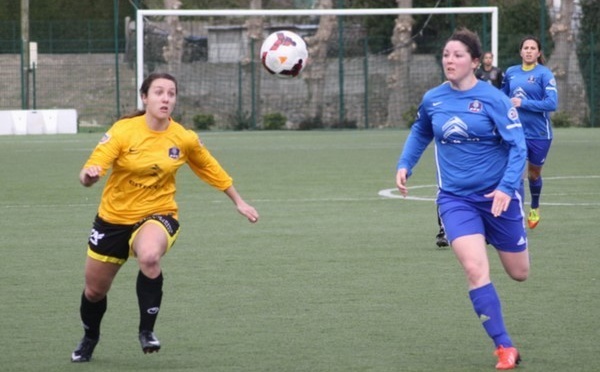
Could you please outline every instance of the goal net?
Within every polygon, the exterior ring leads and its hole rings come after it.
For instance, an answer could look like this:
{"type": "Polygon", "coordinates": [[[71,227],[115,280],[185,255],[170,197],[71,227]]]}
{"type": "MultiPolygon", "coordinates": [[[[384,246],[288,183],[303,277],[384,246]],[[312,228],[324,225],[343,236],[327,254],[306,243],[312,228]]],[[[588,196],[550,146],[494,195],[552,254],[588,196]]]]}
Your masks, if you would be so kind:
{"type": "MultiPolygon", "coordinates": [[[[262,10],[138,10],[127,39],[126,58],[135,69],[138,88],[146,74],[156,71],[172,73],[179,81],[178,104],[174,115],[182,124],[199,129],[283,129],[405,127],[410,124],[423,93],[444,80],[439,60],[443,43],[456,27],[466,26],[479,34],[485,48],[497,56],[498,32],[498,7],[435,8],[262,10]],[[269,74],[260,64],[259,51],[263,40],[273,31],[291,30],[306,39],[309,49],[309,60],[306,68],[297,79],[280,79],[269,74]]],[[[137,106],[143,105],[138,97],[137,106]]]]}

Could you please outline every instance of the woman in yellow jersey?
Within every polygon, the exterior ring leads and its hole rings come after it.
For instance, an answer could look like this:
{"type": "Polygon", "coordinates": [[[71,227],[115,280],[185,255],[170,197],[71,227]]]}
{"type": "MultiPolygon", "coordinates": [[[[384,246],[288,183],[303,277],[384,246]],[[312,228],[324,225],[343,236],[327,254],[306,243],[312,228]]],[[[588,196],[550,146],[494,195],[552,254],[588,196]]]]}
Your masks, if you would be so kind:
{"type": "Polygon", "coordinates": [[[117,121],[104,136],[94,150],[79,174],[80,183],[87,188],[93,185],[112,168],[110,175],[106,183],[88,243],[88,251],[85,268],[85,287],[81,299],[80,313],[84,329],[84,336],[70,357],[73,362],[88,362],[100,338],[100,324],[107,307],[107,294],[118,271],[130,256],[136,256],[139,266],[136,288],[140,312],[139,337],[143,353],[159,352],[160,343],[154,334],[154,326],[161,304],[163,279],[160,260],[175,242],[179,231],[178,208],[174,198],[176,188],[175,177],[178,169],[186,163],[198,177],[210,185],[224,192],[233,202],[238,211],[252,223],[257,223],[259,216],[255,208],[245,202],[234,187],[232,179],[203,145],[195,132],[186,129],[171,118],[177,100],[177,80],[167,73],[153,73],[143,81],[140,92],[145,109],[117,121]]]}

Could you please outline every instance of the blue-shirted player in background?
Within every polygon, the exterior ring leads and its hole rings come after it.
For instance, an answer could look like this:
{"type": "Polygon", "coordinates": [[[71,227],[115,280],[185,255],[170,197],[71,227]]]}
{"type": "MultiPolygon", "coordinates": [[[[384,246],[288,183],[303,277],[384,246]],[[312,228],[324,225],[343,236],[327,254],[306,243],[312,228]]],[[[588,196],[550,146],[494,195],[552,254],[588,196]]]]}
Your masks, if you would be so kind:
{"type": "Polygon", "coordinates": [[[528,160],[527,175],[531,197],[531,203],[528,218],[528,226],[532,229],[538,225],[540,218],[539,210],[540,198],[543,183],[541,172],[551,145],[553,135],[550,117],[550,112],[555,111],[558,105],[558,97],[554,75],[547,67],[543,66],[544,60],[540,42],[536,37],[527,36],[520,42],[520,53],[522,60],[522,64],[508,68],[503,81],[502,89],[510,98],[512,103],[518,110],[525,134],[528,152],[528,160]]]}
{"type": "Polygon", "coordinates": [[[515,368],[521,359],[505,327],[500,300],[491,279],[486,244],[492,244],[496,249],[504,269],[510,277],[518,281],[525,281],[529,274],[529,258],[522,200],[519,191],[526,162],[526,143],[517,112],[506,95],[492,85],[477,79],[474,73],[481,56],[481,46],[477,35],[464,28],[455,32],[444,45],[442,63],[447,82],[426,92],[419,107],[417,118],[407,139],[397,165],[396,184],[402,195],[407,195],[407,180],[427,146],[434,141],[437,167],[438,193],[437,202],[446,232],[454,252],[466,275],[470,297],[473,307],[485,330],[494,343],[498,361],[495,368],[503,370],[515,368]]]}

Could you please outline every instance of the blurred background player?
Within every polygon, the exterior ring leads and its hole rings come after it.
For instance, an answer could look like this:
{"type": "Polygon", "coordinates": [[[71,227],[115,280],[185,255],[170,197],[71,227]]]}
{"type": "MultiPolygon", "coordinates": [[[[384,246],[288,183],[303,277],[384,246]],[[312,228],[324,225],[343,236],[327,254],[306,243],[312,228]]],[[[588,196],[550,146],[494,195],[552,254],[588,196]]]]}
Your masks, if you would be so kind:
{"type": "Polygon", "coordinates": [[[501,88],[501,85],[503,81],[503,71],[499,67],[493,66],[493,54],[489,51],[484,53],[482,58],[482,62],[478,69],[476,70],[475,74],[478,79],[485,81],[491,84],[497,88],[501,88]]]}
{"type": "MultiPolygon", "coordinates": [[[[539,205],[543,182],[541,173],[551,146],[553,135],[550,113],[555,111],[558,105],[558,96],[554,74],[544,65],[544,59],[540,42],[535,36],[525,36],[520,43],[520,54],[523,64],[509,67],[506,72],[503,82],[502,89],[510,98],[513,106],[517,108],[524,130],[527,146],[527,157],[528,161],[527,174],[531,199],[530,209],[527,220],[529,228],[534,229],[540,221],[539,205]]],[[[525,190],[521,190],[522,196],[525,190]]]]}
{"type": "Polygon", "coordinates": [[[442,221],[439,214],[439,208],[440,207],[436,206],[436,213],[439,230],[436,236],[436,244],[438,248],[444,248],[449,246],[449,244],[442,221]]]}

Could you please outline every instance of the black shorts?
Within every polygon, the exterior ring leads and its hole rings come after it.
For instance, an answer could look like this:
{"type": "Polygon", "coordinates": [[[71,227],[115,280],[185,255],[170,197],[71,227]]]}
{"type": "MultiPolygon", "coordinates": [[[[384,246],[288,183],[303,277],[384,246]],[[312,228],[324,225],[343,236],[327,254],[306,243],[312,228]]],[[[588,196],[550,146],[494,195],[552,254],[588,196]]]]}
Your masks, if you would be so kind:
{"type": "Polygon", "coordinates": [[[156,214],[145,218],[133,225],[114,224],[106,222],[98,216],[95,218],[88,242],[88,256],[100,261],[121,264],[125,263],[130,256],[133,256],[132,243],[139,228],[146,223],[155,223],[162,227],[167,235],[168,241],[167,251],[173,245],[179,232],[179,222],[171,215],[160,215],[156,214]]]}

